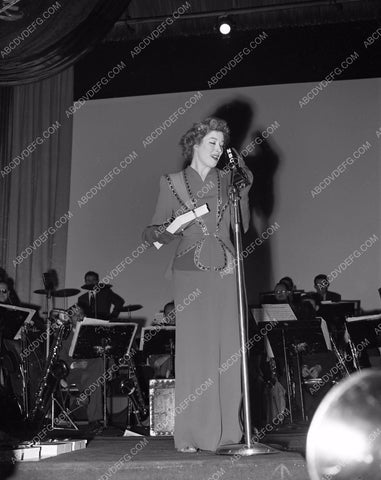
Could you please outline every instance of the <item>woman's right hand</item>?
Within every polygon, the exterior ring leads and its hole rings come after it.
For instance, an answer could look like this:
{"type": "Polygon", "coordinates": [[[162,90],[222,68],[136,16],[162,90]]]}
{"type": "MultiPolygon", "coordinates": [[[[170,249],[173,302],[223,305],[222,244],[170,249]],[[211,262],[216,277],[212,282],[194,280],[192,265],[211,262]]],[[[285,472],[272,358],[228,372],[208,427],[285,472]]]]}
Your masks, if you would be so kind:
{"type": "Polygon", "coordinates": [[[165,223],[161,225],[153,225],[146,227],[143,233],[143,240],[148,242],[149,244],[153,245],[154,242],[158,242],[162,244],[168,244],[173,240],[178,237],[178,234],[172,234],[166,230],[168,223],[165,223]]]}
{"type": "Polygon", "coordinates": [[[157,238],[157,241],[163,244],[167,244],[178,237],[178,235],[177,234],[173,234],[167,231],[166,229],[166,225],[164,224],[160,226],[160,228],[155,231],[155,234],[157,238]]]}

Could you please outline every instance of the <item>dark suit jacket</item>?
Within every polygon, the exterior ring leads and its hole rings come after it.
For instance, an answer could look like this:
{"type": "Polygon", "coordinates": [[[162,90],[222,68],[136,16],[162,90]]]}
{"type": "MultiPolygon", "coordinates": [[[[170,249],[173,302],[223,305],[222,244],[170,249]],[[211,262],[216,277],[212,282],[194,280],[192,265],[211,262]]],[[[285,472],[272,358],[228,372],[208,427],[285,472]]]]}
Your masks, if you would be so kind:
{"type": "MultiPolygon", "coordinates": [[[[325,300],[323,301],[328,301],[337,302],[341,300],[341,295],[337,293],[329,291],[327,291],[325,300]]],[[[311,293],[312,298],[317,302],[315,303],[320,304],[323,300],[321,295],[316,292],[311,292],[311,293]]]]}
{"type": "Polygon", "coordinates": [[[104,319],[108,320],[117,317],[124,302],[123,298],[122,298],[111,290],[112,289],[106,286],[97,292],[95,296],[95,308],[91,308],[89,302],[89,293],[87,292],[79,297],[77,302],[79,306],[83,309],[86,317],[104,319]],[[110,312],[112,305],[113,309],[111,313],[110,312]]]}
{"type": "Polygon", "coordinates": [[[327,291],[326,300],[330,301],[335,302],[341,301],[341,295],[335,292],[327,291]]]}

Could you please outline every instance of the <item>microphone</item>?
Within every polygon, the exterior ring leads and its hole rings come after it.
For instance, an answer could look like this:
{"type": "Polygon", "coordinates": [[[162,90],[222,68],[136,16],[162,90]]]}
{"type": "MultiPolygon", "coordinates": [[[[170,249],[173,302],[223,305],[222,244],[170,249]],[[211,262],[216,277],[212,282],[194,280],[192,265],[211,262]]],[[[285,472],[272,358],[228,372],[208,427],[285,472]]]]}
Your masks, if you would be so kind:
{"type": "Polygon", "coordinates": [[[239,158],[240,158],[239,154],[235,148],[229,148],[228,147],[226,151],[229,159],[229,166],[233,173],[233,179],[232,183],[239,188],[243,188],[250,184],[248,177],[245,171],[239,164],[239,158]]]}

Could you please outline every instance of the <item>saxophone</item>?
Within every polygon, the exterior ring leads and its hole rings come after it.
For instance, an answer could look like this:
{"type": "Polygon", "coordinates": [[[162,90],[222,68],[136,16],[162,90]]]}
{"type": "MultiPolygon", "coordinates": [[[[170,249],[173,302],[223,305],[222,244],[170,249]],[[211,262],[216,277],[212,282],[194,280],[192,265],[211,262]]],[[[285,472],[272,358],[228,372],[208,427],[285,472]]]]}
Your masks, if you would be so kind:
{"type": "MultiPolygon", "coordinates": [[[[70,334],[71,324],[69,315],[64,311],[59,311],[57,316],[53,317],[55,321],[54,326],[58,330],[55,338],[52,343],[49,356],[46,362],[46,365],[35,396],[33,406],[28,417],[28,423],[32,429],[39,429],[42,425],[50,404],[51,397],[55,392],[59,384],[60,380],[64,378],[68,375],[69,371],[67,364],[58,358],[61,350],[63,340],[70,334]]],[[[57,313],[57,311],[53,311],[53,314],[57,313]]]]}
{"type": "Polygon", "coordinates": [[[128,379],[121,380],[119,387],[121,392],[129,397],[133,407],[133,412],[139,426],[143,420],[148,416],[148,409],[147,409],[143,394],[137,376],[135,362],[133,358],[134,351],[132,348],[132,354],[130,353],[124,357],[123,367],[124,366],[128,368],[128,379]]]}

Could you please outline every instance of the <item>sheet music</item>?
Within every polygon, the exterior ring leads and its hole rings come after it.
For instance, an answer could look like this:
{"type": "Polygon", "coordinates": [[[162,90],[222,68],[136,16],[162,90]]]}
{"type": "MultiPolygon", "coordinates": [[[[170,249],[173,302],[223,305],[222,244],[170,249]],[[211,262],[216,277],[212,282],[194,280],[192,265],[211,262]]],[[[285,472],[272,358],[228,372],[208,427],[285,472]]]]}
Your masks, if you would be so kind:
{"type": "Polygon", "coordinates": [[[293,321],[297,321],[297,318],[294,313],[289,304],[263,304],[262,307],[265,313],[264,313],[266,320],[263,321],[284,322],[293,321]]]}
{"type": "Polygon", "coordinates": [[[263,308],[252,308],[251,310],[255,321],[256,321],[257,324],[263,322],[267,322],[271,321],[271,320],[266,313],[263,308]]]}

